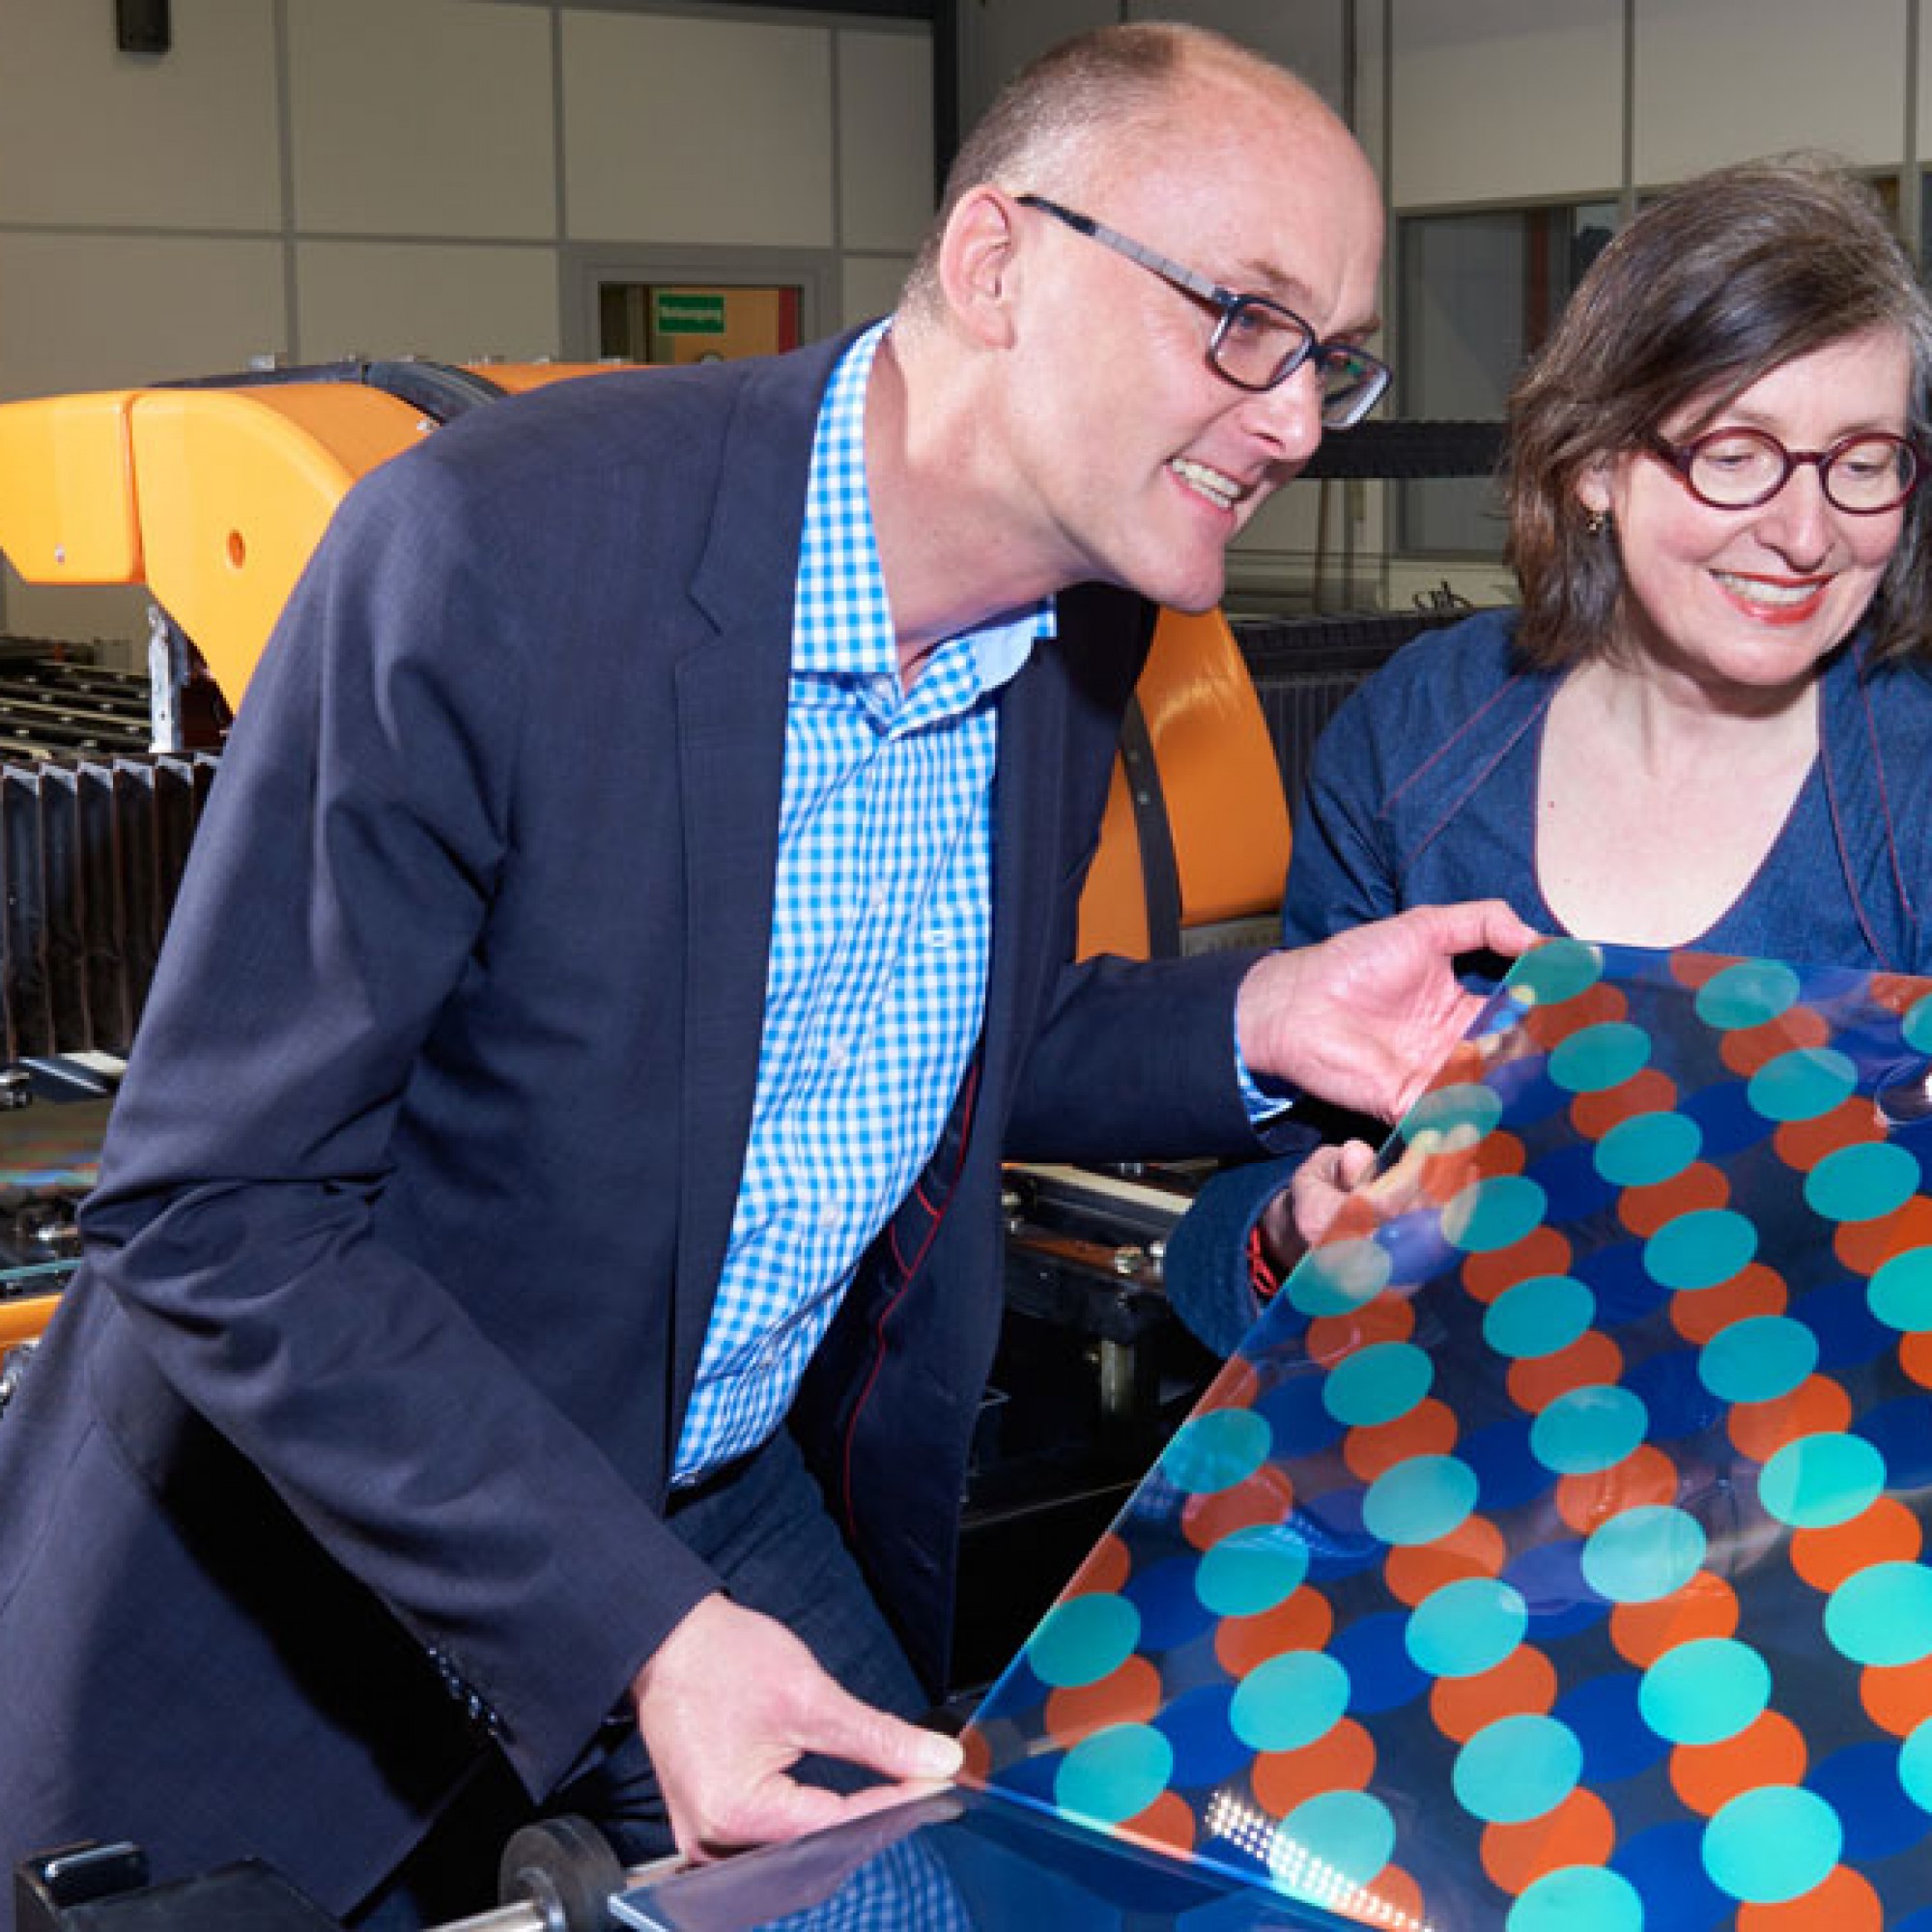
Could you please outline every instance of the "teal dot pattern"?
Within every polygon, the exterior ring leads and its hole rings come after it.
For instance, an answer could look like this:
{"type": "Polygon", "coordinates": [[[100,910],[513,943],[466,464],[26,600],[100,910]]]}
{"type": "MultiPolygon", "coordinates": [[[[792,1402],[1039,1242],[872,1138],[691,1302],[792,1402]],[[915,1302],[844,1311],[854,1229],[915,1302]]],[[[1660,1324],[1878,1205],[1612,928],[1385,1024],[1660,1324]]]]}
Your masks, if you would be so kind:
{"type": "Polygon", "coordinates": [[[1328,1903],[1339,1889],[1368,1887],[1386,1865],[1396,1838],[1394,1821],[1386,1806],[1372,1796],[1349,1790],[1320,1794],[1295,1806],[1283,1821],[1269,1855],[1280,1889],[1314,1903],[1328,1903]]]}
{"type": "Polygon", "coordinates": [[[1056,1775],[1056,1798],[1065,1812],[1105,1825],[1116,1825],[1145,1810],[1166,1788],[1174,1769],[1173,1746],[1159,1730],[1147,1724],[1123,1724],[1107,1727],[1078,1741],[1066,1754],[1056,1775]]]}
{"type": "Polygon", "coordinates": [[[1417,1456],[1405,1461],[1373,1480],[1363,1500],[1363,1524],[1384,1544],[1396,1548],[1432,1544],[1452,1533],[1468,1520],[1479,1494],[1479,1480],[1472,1468],[1454,1457],[1417,1456]]]}
{"type": "Polygon", "coordinates": [[[1918,1191],[1920,1177],[1918,1159],[1910,1150],[1886,1141],[1843,1148],[1825,1156],[1810,1173],[1805,1185],[1806,1199],[1820,1215],[1840,1222],[1869,1221],[1892,1213],[1918,1191]]]}
{"type": "Polygon", "coordinates": [[[1816,1119],[1847,1101],[1858,1089],[1858,1067],[1844,1053],[1797,1047],[1776,1057],[1749,1076],[1746,1090],[1750,1108],[1766,1119],[1782,1122],[1816,1119]]]}
{"type": "Polygon", "coordinates": [[[1354,1426],[1370,1427],[1396,1419],[1411,1411],[1427,1395],[1435,1374],[1427,1352],[1407,1343],[1385,1343],[1366,1348],[1335,1366],[1326,1378],[1322,1390],[1323,1406],[1339,1420],[1354,1426]]]}
{"type": "Polygon", "coordinates": [[[1696,1016],[1713,1029],[1734,1031],[1760,1026],[1788,1012],[1802,995],[1802,981],[1796,970],[1782,961],[1742,960],[1718,973],[1701,986],[1695,996],[1696,1016]]]}
{"type": "Polygon", "coordinates": [[[1693,1162],[1702,1151],[1703,1133],[1694,1120],[1677,1113],[1655,1112],[1621,1122],[1606,1132],[1595,1148],[1595,1164],[1602,1177],[1619,1187],[1654,1184],[1676,1177],[1693,1162]]]}
{"type": "Polygon", "coordinates": [[[1192,1416],[1182,1423],[1161,1459],[1169,1480],[1186,1492],[1207,1494],[1234,1488],[1253,1474],[1265,1462],[1272,1439],[1265,1419],[1250,1409],[1225,1409],[1192,1416]]]}
{"type": "Polygon", "coordinates": [[[1680,1746],[1710,1746],[1736,1737],[1755,1721],[1769,1706],[1772,1686],[1769,1667],[1757,1650],[1728,1637],[1692,1640],[1665,1653],[1643,1673],[1637,1703],[1644,1720],[1657,1735],[1680,1746]]]}
{"type": "Polygon", "coordinates": [[[1818,1341],[1813,1331],[1799,1321],[1779,1316],[1762,1316],[1737,1321],[1710,1340],[1703,1348],[1698,1366],[1699,1378],[1713,1393],[1731,1403],[1772,1402],[1790,1394],[1806,1382],[1818,1363],[1818,1341]]]}
{"type": "Polygon", "coordinates": [[[1515,1245],[1543,1222],[1548,1208],[1542,1189],[1534,1182],[1510,1175],[1472,1183],[1456,1197],[1442,1212],[1442,1233],[1458,1246],[1471,1253],[1485,1253],[1515,1245]]]}
{"type": "Polygon", "coordinates": [[[1908,1736],[1899,1753],[1899,1772],[1901,1786],[1919,1808],[1932,1816],[1932,1717],[1916,1725],[1908,1736]]]}
{"type": "Polygon", "coordinates": [[[1643,1932],[1646,1921],[1642,1897],[1631,1883],[1613,1870],[1566,1865],[1534,1880],[1507,1914],[1504,1932],[1643,1932]]]}
{"type": "Polygon", "coordinates": [[[1722,1890],[1748,1904],[1780,1905],[1795,1901],[1822,1885],[1837,1862],[1844,1836],[1843,1821],[1823,1798],[1800,1788],[1769,1787],[1746,1792],[1730,1802],[1711,1820],[1705,1833],[1704,1861],[1707,1872],[1722,1890]]]}
{"type": "Polygon", "coordinates": [[[1649,1037],[1637,1028],[1618,1021],[1587,1028],[1560,1043],[1549,1056],[1549,1078],[1572,1093],[1599,1093],[1623,1085],[1646,1064],[1653,1046],[1649,1037]]]}
{"type": "Polygon", "coordinates": [[[1834,1648],[1855,1662],[1883,1668],[1914,1664],[1932,1655],[1932,1569],[1918,1562],[1895,1561],[1872,1565],[1835,1589],[1825,1613],[1825,1633],[1834,1648]]]}
{"type": "MultiPolygon", "coordinates": [[[[1308,1546],[1286,1525],[1263,1524],[1231,1532],[1202,1555],[1195,1576],[1195,1591],[1203,1606],[1218,1617],[1257,1616],[1288,1601],[1305,1580],[1309,1562],[1308,1546]]],[[[1104,1598],[1075,1598],[1071,1602],[1117,1601],[1104,1598]]]]}
{"type": "Polygon", "coordinates": [[[1880,1321],[1904,1333],[1932,1332],[1932,1248],[1912,1248],[1884,1262],[1871,1276],[1866,1298],[1871,1313],[1880,1321]]]}
{"type": "Polygon", "coordinates": [[[1542,1466],[1559,1475],[1596,1474],[1614,1468],[1635,1452],[1644,1442],[1649,1419],[1640,1397],[1618,1386],[1587,1385],[1557,1397],[1536,1416],[1530,1430],[1530,1450],[1542,1466]]]}
{"type": "Polygon", "coordinates": [[[1657,1283],[1670,1290],[1692,1291],[1713,1287],[1734,1278],[1756,1255],[1758,1232],[1747,1216],[1731,1208],[1691,1209],[1670,1220],[1648,1238],[1643,1249],[1643,1264],[1657,1283]]]}
{"type": "Polygon", "coordinates": [[[1343,1239],[1318,1248],[1296,1268],[1283,1290],[1293,1308],[1308,1318],[1350,1314],[1373,1301],[1389,1285],[1391,1259],[1383,1244],[1364,1239],[1343,1239]]]}
{"type": "Polygon", "coordinates": [[[1255,1750],[1291,1751],[1312,1744],[1329,1732],[1347,1710],[1351,1687],[1346,1669],[1334,1659],[1319,1652],[1291,1651],[1260,1664],[1242,1678],[1230,1703],[1229,1723],[1236,1736],[1255,1750]]]}
{"type": "Polygon", "coordinates": [[[1134,1653],[1140,1634],[1140,1617],[1133,1605],[1118,1595],[1097,1593],[1068,1598],[1050,1608],[1028,1641],[1026,1654],[1032,1669],[1041,1682],[1061,1689],[1094,1684],[1110,1675],[1134,1653]]]}
{"type": "Polygon", "coordinates": [[[1708,1552],[1708,1538],[1699,1519],[1688,1511],[1672,1506],[1637,1505],[1615,1514],[1590,1533],[1583,1549],[1581,1567],[1584,1578],[1603,1599],[1617,1605],[1660,1603],[1688,1588],[1702,1568],[1708,1552]]]}
{"type": "Polygon", "coordinates": [[[1758,1479],[1758,1498],[1768,1514],[1779,1522],[1796,1529],[1828,1529],[1860,1520],[1885,1492],[1888,1471],[1884,1457],[1872,1443],[1859,1435],[1836,1432],[1825,1432],[1802,1436],[1775,1452],[1765,1463],[1758,1479]]]}
{"type": "Polygon", "coordinates": [[[1459,1801],[1473,1816],[1492,1823],[1522,1824],[1548,1816],[1574,1791],[1583,1767],[1581,1746],[1568,1727],[1550,1718],[1524,1715],[1502,1719],[1481,1729],[1463,1745],[1456,1760],[1452,1785],[1459,1801]]]}
{"type": "Polygon", "coordinates": [[[1897,976],[1555,941],[1523,957],[1378,1157],[1379,1179],[1293,1272],[973,1718],[968,1781],[1369,1926],[1502,1926],[1506,1932],[1726,1932],[1765,1910],[1849,1932],[1869,1896],[1886,1926],[1932,1927],[1932,1130],[1886,1124],[1870,1096],[1932,1051],[1932,986],[1897,976]]]}
{"type": "Polygon", "coordinates": [[[1568,1276],[1542,1275],[1515,1284],[1492,1303],[1483,1321],[1484,1339],[1492,1350],[1505,1357],[1533,1359],[1559,1353],[1589,1332],[1596,1319],[1596,1300],[1589,1288],[1568,1276]]]}
{"type": "Polygon", "coordinates": [[[1475,1576],[1443,1584],[1417,1605],[1408,1618],[1404,1637],[1410,1660],[1435,1680],[1476,1677],[1503,1663],[1520,1646],[1528,1631],[1529,1611],[1520,1591],[1497,1578],[1475,1576]]]}

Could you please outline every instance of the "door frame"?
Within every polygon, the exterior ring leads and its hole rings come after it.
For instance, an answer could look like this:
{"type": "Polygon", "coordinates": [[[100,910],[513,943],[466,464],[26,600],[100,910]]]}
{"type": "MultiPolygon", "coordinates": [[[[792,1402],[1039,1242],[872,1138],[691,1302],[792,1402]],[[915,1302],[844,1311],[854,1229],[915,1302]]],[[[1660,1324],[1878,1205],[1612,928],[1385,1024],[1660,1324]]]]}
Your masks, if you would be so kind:
{"type": "Polygon", "coordinates": [[[834,332],[840,325],[839,256],[833,250],[664,243],[658,244],[569,243],[561,249],[559,294],[562,356],[569,361],[593,361],[600,355],[598,293],[605,282],[731,287],[795,286],[800,292],[799,318],[802,341],[809,342],[834,332]]]}

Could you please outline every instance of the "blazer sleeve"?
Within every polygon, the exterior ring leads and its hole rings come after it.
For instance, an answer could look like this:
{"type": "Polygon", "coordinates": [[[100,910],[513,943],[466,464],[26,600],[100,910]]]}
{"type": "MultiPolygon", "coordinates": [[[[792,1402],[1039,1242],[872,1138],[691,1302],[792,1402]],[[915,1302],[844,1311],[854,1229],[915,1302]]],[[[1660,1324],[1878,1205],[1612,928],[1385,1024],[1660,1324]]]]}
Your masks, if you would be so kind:
{"type": "Polygon", "coordinates": [[[1260,1145],[1238,1090],[1234,1008],[1239,982],[1260,953],[1243,950],[1180,960],[1134,961],[1102,955],[1065,967],[1028,1053],[1007,1141],[1013,1157],[1081,1160],[1154,1159],[1254,1152],[1260,1145]]]}
{"type": "Polygon", "coordinates": [[[397,1118],[451,992],[489,967],[491,905],[516,857],[516,798],[527,722],[540,707],[529,654],[512,646],[500,598],[476,564],[475,505],[442,500],[436,469],[406,459],[357,487],[311,563],[247,696],[198,836],[85,1220],[91,1263],[148,1358],[179,1398],[259,1469],[311,1536],[389,1607],[440,1670],[459,1672],[527,1787],[541,1793],[570,1765],[644,1658],[713,1581],[593,1442],[477,1324],[446,1284],[384,1234],[397,1118]]]}

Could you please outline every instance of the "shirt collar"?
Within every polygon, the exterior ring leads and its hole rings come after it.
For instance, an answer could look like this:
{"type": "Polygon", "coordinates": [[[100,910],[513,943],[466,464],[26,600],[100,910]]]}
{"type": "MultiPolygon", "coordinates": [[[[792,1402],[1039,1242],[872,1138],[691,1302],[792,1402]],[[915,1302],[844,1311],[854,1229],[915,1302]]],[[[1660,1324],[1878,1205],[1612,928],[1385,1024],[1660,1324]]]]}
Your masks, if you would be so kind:
{"type": "MultiPolygon", "coordinates": [[[[897,680],[897,648],[877,550],[865,473],[864,416],[869,375],[890,322],[881,320],[860,334],[838,359],[821,403],[810,462],[797,578],[792,663],[794,672],[897,680]]],[[[990,690],[1008,681],[1022,668],[1035,642],[1055,635],[1055,605],[1051,598],[1003,613],[940,644],[934,656],[969,653],[980,691],[990,690]]]]}

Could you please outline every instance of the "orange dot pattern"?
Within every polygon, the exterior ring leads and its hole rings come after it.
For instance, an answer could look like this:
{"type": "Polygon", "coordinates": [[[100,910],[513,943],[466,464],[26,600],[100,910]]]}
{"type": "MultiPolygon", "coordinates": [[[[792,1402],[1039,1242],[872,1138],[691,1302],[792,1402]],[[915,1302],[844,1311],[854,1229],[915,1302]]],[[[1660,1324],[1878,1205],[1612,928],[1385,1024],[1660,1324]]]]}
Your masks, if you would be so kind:
{"type": "Polygon", "coordinates": [[[1840,1864],[1819,1886],[1793,1899],[1775,1904],[1746,1902],[1740,1908],[1737,1920],[1738,1932],[1883,1932],[1885,1921],[1883,1905],[1868,1880],[1840,1864]]]}
{"type": "Polygon", "coordinates": [[[1605,1801],[1592,1792],[1577,1790],[1543,1817],[1519,1824],[1487,1826],[1482,1833],[1481,1856],[1485,1870],[1502,1890],[1516,1896],[1548,1873],[1572,1865],[1598,1866],[1605,1862],[1615,1846],[1615,1821],[1605,1801]]]}
{"type": "Polygon", "coordinates": [[[1547,1714],[1553,1707],[1558,1688],[1556,1672],[1547,1656],[1525,1644],[1490,1670],[1465,1678],[1440,1678],[1430,1691],[1431,1715],[1444,1736],[1463,1744],[1488,1725],[1509,1717],[1547,1714]]]}

